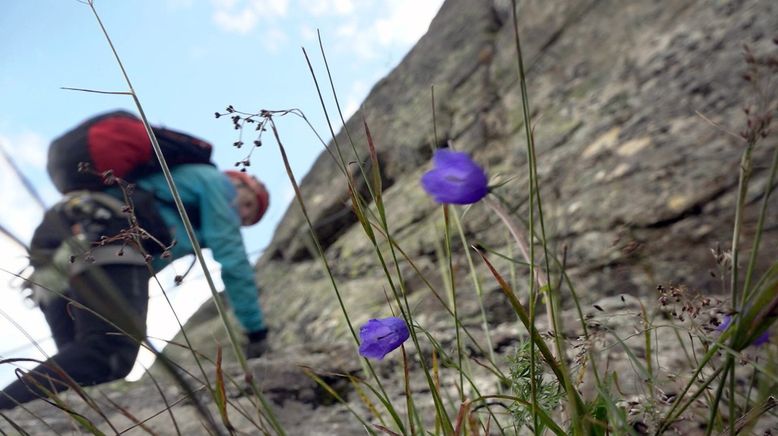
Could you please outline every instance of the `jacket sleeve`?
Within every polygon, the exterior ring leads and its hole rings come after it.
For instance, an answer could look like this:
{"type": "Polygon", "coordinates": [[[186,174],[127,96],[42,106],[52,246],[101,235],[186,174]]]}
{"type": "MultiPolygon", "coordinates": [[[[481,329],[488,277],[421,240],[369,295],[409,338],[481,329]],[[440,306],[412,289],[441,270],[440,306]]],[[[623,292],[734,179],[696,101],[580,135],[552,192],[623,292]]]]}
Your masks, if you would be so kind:
{"type": "Polygon", "coordinates": [[[234,188],[227,177],[213,167],[204,167],[200,174],[201,182],[197,184],[199,189],[200,231],[201,244],[211,249],[214,258],[221,266],[221,277],[231,305],[237,318],[247,332],[252,332],[265,328],[262,311],[258,299],[258,291],[255,281],[255,273],[248,259],[240,227],[240,220],[234,205],[236,193],[234,188]]]}

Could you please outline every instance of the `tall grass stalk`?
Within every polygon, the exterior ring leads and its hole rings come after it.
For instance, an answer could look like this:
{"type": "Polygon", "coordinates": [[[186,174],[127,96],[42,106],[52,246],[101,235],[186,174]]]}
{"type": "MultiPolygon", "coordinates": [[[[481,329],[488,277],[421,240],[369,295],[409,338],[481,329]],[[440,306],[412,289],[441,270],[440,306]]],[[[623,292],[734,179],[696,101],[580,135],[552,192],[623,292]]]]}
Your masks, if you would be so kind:
{"type": "MultiPolygon", "coordinates": [[[[251,372],[234,328],[230,324],[227,317],[225,308],[219,296],[210,273],[208,269],[198,240],[179,194],[171,173],[157,140],[151,128],[139,98],[133,87],[132,83],[120,57],[94,5],[94,0],[86,0],[96,19],[121,71],[148,135],[151,141],[154,152],[185,228],[188,237],[191,243],[196,257],[202,269],[212,295],[213,300],[235,354],[255,396],[263,406],[257,411],[265,417],[278,435],[286,435],[253,377],[249,376],[251,372]]],[[[201,411],[213,427],[217,428],[213,423],[209,413],[201,411]]],[[[170,372],[175,375],[175,370],[170,372]]]]}
{"type": "MultiPolygon", "coordinates": [[[[303,47],[303,53],[310,71],[331,136],[336,149],[336,154],[330,153],[346,177],[352,202],[352,208],[375,250],[376,254],[386,276],[402,316],[410,328],[411,337],[415,338],[415,334],[411,312],[404,290],[399,292],[393,281],[366,213],[367,208],[354,185],[353,180],[349,173],[347,163],[341,152],[340,147],[325,104],[319,83],[307,53],[303,47]]],[[[364,123],[373,171],[373,178],[369,178],[365,172],[358,152],[344,121],[322,43],[319,35],[319,43],[331,87],[344,130],[346,131],[362,177],[366,180],[369,192],[381,218],[381,226],[388,236],[389,231],[385,216],[381,194],[379,167],[376,151],[366,122],[364,123]]],[[[364,359],[362,364],[368,366],[368,370],[379,386],[385,399],[382,400],[394,418],[396,423],[402,429],[402,424],[387,394],[368,360],[364,359]]],[[[301,191],[293,181],[298,202],[302,203],[301,191]]],[[[322,260],[326,263],[326,257],[317,240],[317,249],[322,260]]],[[[341,310],[348,319],[348,314],[344,305],[341,302],[341,310]]],[[[307,222],[313,234],[312,223],[305,212],[307,222]]],[[[356,345],[359,341],[350,326],[356,345]]],[[[291,176],[291,171],[286,160],[287,172],[291,176]]],[[[336,286],[336,293],[340,302],[341,298],[336,286]]],[[[397,275],[401,278],[398,266],[397,275]]],[[[404,286],[401,279],[400,286],[404,286]]],[[[276,133],[277,140],[281,143],[276,133]]],[[[395,255],[395,265],[397,260],[395,255]]]]}
{"type": "MultiPolygon", "coordinates": [[[[349,185],[352,198],[352,204],[359,220],[370,238],[394,296],[403,317],[409,326],[414,326],[412,315],[400,269],[400,263],[393,245],[389,243],[389,248],[392,261],[399,284],[399,288],[394,284],[394,280],[388,269],[384,256],[366,218],[364,211],[363,203],[357,193],[349,176],[349,185]]],[[[418,358],[431,392],[436,409],[436,418],[441,421],[441,426],[445,434],[451,434],[454,430],[453,425],[438,392],[434,387],[434,383],[429,371],[429,366],[421,352],[421,348],[414,328],[409,329],[411,339],[419,353],[418,358]]],[[[371,192],[379,217],[380,226],[386,235],[390,234],[389,227],[382,199],[377,193],[371,192]]],[[[342,159],[334,132],[322,96],[319,86],[307,55],[303,49],[307,61],[312,74],[326,119],[333,137],[333,141],[338,149],[338,156],[342,159]]],[[[378,168],[377,155],[366,122],[365,127],[372,164],[377,172],[378,168]]],[[[357,163],[360,167],[361,172],[370,186],[370,182],[361,166],[361,160],[357,159],[357,163]]],[[[328,69],[328,75],[332,84],[331,76],[328,69]]],[[[354,153],[358,154],[354,145],[354,153]]],[[[345,160],[341,163],[345,168],[345,160]]],[[[347,130],[344,122],[343,128],[347,130]]]]}
{"type": "MultiPolygon", "coordinates": [[[[532,129],[530,108],[519,31],[516,0],[512,0],[512,14],[517,64],[521,94],[522,108],[527,145],[528,167],[530,184],[529,189],[529,236],[535,236],[535,210],[536,204],[545,264],[546,283],[549,283],[550,265],[540,192],[537,173],[537,166],[534,139],[532,129]]],[[[546,287],[545,292],[548,319],[553,331],[557,355],[563,364],[565,355],[561,327],[559,323],[554,295],[556,291],[550,287],[546,287]]],[[[569,378],[569,371],[564,371],[565,376],[562,382],[568,395],[568,402],[575,434],[585,434],[586,421],[580,419],[585,411],[578,408],[578,401],[569,378]]],[[[535,321],[536,284],[535,277],[535,248],[534,240],[531,238],[529,249],[530,279],[530,307],[529,322],[534,325],[535,321]]],[[[532,362],[531,368],[533,407],[537,409],[537,387],[534,383],[535,378],[534,347],[530,349],[532,362]]],[[[537,428],[537,418],[533,419],[537,428]]]]}
{"type": "MultiPolygon", "coordinates": [[[[751,284],[759,251],[760,245],[768,203],[773,187],[778,167],[778,146],[776,146],[763,196],[763,200],[758,216],[756,229],[741,291],[739,281],[739,244],[742,231],[746,198],[753,169],[752,157],[753,151],[759,139],[759,135],[749,135],[740,160],[737,193],[735,205],[735,215],[731,251],[731,269],[730,273],[731,301],[736,313],[733,317],[731,328],[736,332],[731,339],[730,346],[735,349],[739,349],[739,344],[746,335],[745,331],[751,332],[754,326],[762,325],[762,320],[754,319],[753,309],[748,314],[744,312],[749,301],[759,287],[758,285],[752,291],[751,284]]],[[[726,381],[728,380],[729,390],[729,409],[728,430],[729,434],[734,436],[736,432],[735,418],[736,414],[736,386],[734,360],[733,355],[728,355],[725,365],[724,376],[714,398],[708,423],[709,428],[713,427],[718,411],[718,407],[726,381]]],[[[764,276],[769,277],[769,273],[764,276]]]]}
{"type": "Polygon", "coordinates": [[[362,425],[365,430],[369,434],[374,435],[376,434],[366,421],[364,421],[360,415],[352,408],[348,402],[344,400],[340,394],[339,394],[328,384],[311,369],[304,366],[303,371],[306,375],[313,380],[339,402],[344,405],[347,409],[362,425]]]}
{"type": "Polygon", "coordinates": [[[647,377],[644,379],[646,384],[647,389],[651,404],[652,409],[656,407],[655,385],[653,364],[652,359],[652,348],[651,333],[653,330],[651,327],[651,322],[644,304],[641,301],[640,305],[641,313],[640,313],[643,324],[644,333],[645,361],[645,369],[647,377]]]}
{"type": "MultiPolygon", "coordinates": [[[[551,351],[545,343],[534,324],[531,324],[528,312],[523,306],[516,296],[513,290],[504,278],[500,274],[493,265],[484,252],[474,247],[500,286],[520,320],[528,331],[531,340],[553,372],[560,384],[565,385],[565,378],[569,376],[561,368],[558,361],[554,357],[551,351]]],[[[573,391],[568,393],[573,399],[575,406],[578,410],[585,410],[584,405],[577,392],[573,391]]]]}
{"type": "MultiPolygon", "coordinates": [[[[151,343],[148,337],[142,338],[139,333],[141,320],[134,320],[120,313],[115,314],[114,319],[109,319],[95,310],[80,303],[69,296],[56,290],[46,289],[66,301],[75,309],[82,310],[99,319],[117,329],[118,333],[132,339],[156,356],[166,369],[173,372],[174,380],[183,388],[184,395],[177,401],[169,405],[163,393],[161,391],[152,374],[148,373],[163,399],[165,406],[161,411],[146,418],[141,423],[149,420],[166,411],[170,414],[174,429],[178,428],[176,421],[171,409],[176,404],[187,399],[194,402],[198,413],[203,412],[198,408],[203,406],[197,399],[196,392],[200,390],[190,386],[189,382],[182,378],[180,374],[184,373],[205,387],[209,387],[207,380],[199,379],[184,368],[172,361],[165,355],[159,352],[151,343]],[[124,326],[130,326],[131,330],[124,326]]],[[[90,271],[101,283],[100,288],[106,301],[119,301],[118,292],[111,281],[97,270],[90,271]]],[[[68,385],[86,404],[100,415],[104,416],[99,407],[81,386],[71,381],[68,385]]],[[[0,310],[0,314],[6,318],[36,346],[41,354],[48,359],[48,355],[33,338],[6,313],[0,310]]],[[[74,412],[58,399],[55,407],[62,408],[75,417],[74,412]]],[[[181,346],[199,355],[189,344],[181,346]]],[[[22,278],[19,274],[4,270],[7,274],[22,278]]],[[[11,364],[13,359],[4,359],[0,363],[11,364]]],[[[50,426],[36,415],[30,412],[34,416],[46,426],[50,426]]],[[[73,249],[83,251],[87,249],[79,245],[73,249]]],[[[208,423],[207,418],[203,416],[209,425],[215,425],[215,422],[208,423]]],[[[31,283],[41,287],[41,285],[32,281],[31,283]]],[[[205,355],[199,357],[208,359],[205,355]]],[[[69,241],[70,244],[77,241],[69,241]]],[[[66,373],[62,372],[64,378],[66,373]]],[[[126,431],[134,427],[129,427],[126,431]]],[[[20,406],[25,409],[24,405],[20,406]]]]}
{"type": "MultiPolygon", "coordinates": [[[[455,225],[462,244],[464,254],[467,261],[473,286],[476,292],[481,318],[483,331],[488,352],[489,360],[493,363],[497,361],[494,353],[494,349],[483,299],[483,288],[470,252],[468,242],[466,238],[463,226],[458,214],[455,213],[451,215],[455,225]]],[[[501,391],[499,382],[496,387],[498,395],[501,391]]]]}
{"type": "MultiPolygon", "coordinates": [[[[412,390],[410,372],[416,358],[423,373],[434,405],[434,434],[459,435],[487,430],[493,417],[500,433],[505,433],[487,401],[491,399],[509,400],[532,412],[532,432],[600,436],[612,431],[636,435],[614,393],[619,391],[617,374],[599,371],[593,343],[576,290],[565,269],[566,249],[561,260],[548,248],[531,111],[519,32],[517,0],[511,0],[518,75],[526,141],[529,209],[526,221],[516,219],[495,191],[483,201],[506,226],[528,268],[528,303],[523,305],[517,295],[516,269],[521,262],[511,259],[514,247],[509,243],[510,276],[507,281],[490,261],[487,251],[468,242],[458,207],[443,205],[443,244],[437,250],[448,301],[427,281],[416,264],[392,236],[385,208],[378,155],[366,119],[363,123],[369,161],[364,158],[345,122],[320,33],[317,37],[338,116],[353,153],[353,161],[343,153],[308,53],[303,49],[332,139],[330,148],[308,122],[346,180],[352,210],[368,238],[394,299],[387,302],[393,313],[395,305],[408,326],[416,356],[402,348],[404,407],[405,418],[401,416],[370,361],[362,358],[361,365],[371,378],[364,380],[348,377],[371,416],[381,423],[371,425],[339,393],[308,368],[303,371],[350,412],[369,434],[415,434],[428,433],[412,390]],[[463,348],[466,337],[485,354],[461,320],[452,244],[455,230],[463,245],[477,299],[488,352],[488,365],[475,361],[502,380],[506,379],[499,366],[492,344],[480,280],[468,247],[473,246],[529,334],[530,398],[502,394],[498,383],[495,395],[484,395],[477,386],[463,348]],[[450,315],[455,333],[456,357],[415,320],[400,264],[405,260],[450,315]],[[566,348],[559,297],[565,285],[570,289],[586,343],[588,362],[592,369],[596,399],[586,404],[573,381],[573,371],[566,359],[566,348]],[[540,397],[545,362],[566,396],[565,414],[569,415],[570,429],[564,430],[540,397]],[[548,344],[537,328],[538,299],[543,300],[554,342],[548,344]],[[440,385],[443,368],[455,371],[458,398],[440,385]],[[473,419],[483,407],[489,412],[489,424],[473,419]],[[364,178],[367,194],[357,188],[356,177],[364,178]],[[421,341],[432,345],[430,358],[422,350],[421,341]],[[372,394],[385,408],[381,412],[368,395],[372,394]],[[454,421],[448,411],[456,411],[454,421]]],[[[741,156],[731,248],[730,294],[735,312],[732,325],[707,347],[705,354],[698,359],[694,336],[689,328],[691,353],[686,348],[678,326],[671,325],[688,361],[695,367],[691,378],[662,417],[655,434],[662,434],[702,395],[709,406],[707,435],[724,426],[718,407],[727,394],[729,411],[727,430],[731,436],[751,425],[776,404],[767,397],[749,411],[756,373],[773,383],[778,383],[774,370],[752,362],[755,372],[745,395],[735,389],[736,359],[749,342],[773,320],[768,319],[778,306],[778,262],[758,281],[754,276],[770,198],[778,169],[778,146],[774,152],[747,266],[742,277],[738,265],[747,193],[752,174],[754,141],[748,141],[741,156]],[[724,364],[715,368],[713,359],[721,352],[727,353],[724,364]],[[744,396],[743,416],[736,420],[738,401],[744,396]],[[715,381],[720,382],[712,395],[709,389],[715,381]]],[[[90,7],[118,63],[130,91],[105,93],[132,97],[137,108],[204,275],[232,347],[251,388],[260,420],[255,426],[264,433],[286,434],[253,377],[202,256],[202,251],[159,146],[121,60],[91,0],[82,1],[90,7]]],[[[216,383],[212,386],[198,354],[176,316],[203,379],[188,374],[209,390],[223,421],[219,427],[182,375],[183,371],[154,349],[150,348],[192,398],[210,433],[235,432],[228,415],[229,404],[250,421],[250,417],[226,395],[226,383],[239,384],[221,370],[221,347],[216,358],[216,383]]],[[[644,384],[651,411],[658,408],[659,356],[658,329],[666,326],[657,324],[641,301],[639,313],[642,325],[633,336],[642,338],[646,356],[639,358],[616,331],[605,331],[615,339],[610,347],[620,347],[644,384]]],[[[325,252],[319,240],[271,112],[264,112],[311,236],[310,246],[327,273],[354,344],[358,346],[359,338],[325,252]]],[[[93,434],[103,434],[93,422],[69,409],[59,396],[53,394],[51,402],[71,415],[72,419],[93,434]]],[[[118,433],[106,414],[73,382],[73,390],[118,433]]],[[[170,409],[184,398],[169,403],[155,381],[177,433],[181,433],[170,409]]],[[[431,88],[434,148],[438,143],[435,107],[435,89],[431,88]]],[[[146,431],[145,420],[127,415],[137,429],[146,431]]],[[[129,330],[126,334],[135,339],[139,334],[129,330]]],[[[308,121],[301,112],[284,111],[295,114],[308,121]]],[[[586,361],[579,373],[584,377],[586,361]]]]}
{"type": "MultiPolygon", "coordinates": [[[[583,417],[582,401],[576,392],[570,379],[570,370],[567,364],[561,343],[563,336],[556,320],[556,308],[552,304],[548,315],[550,324],[554,333],[554,342],[556,346],[557,355],[556,356],[549,350],[549,355],[543,354],[543,358],[550,364],[549,359],[554,360],[559,367],[558,374],[560,383],[564,388],[568,398],[568,403],[571,408],[571,417],[575,428],[578,423],[578,434],[583,434],[583,427],[579,418],[583,417]]],[[[510,232],[530,267],[531,289],[537,284],[547,290],[547,298],[551,298],[550,294],[551,290],[548,281],[548,275],[544,274],[542,268],[535,268],[532,253],[534,244],[529,243],[529,250],[526,248],[527,244],[517,225],[500,202],[487,196],[483,201],[503,222],[510,232]]],[[[531,364],[530,369],[532,396],[535,404],[537,405],[536,367],[535,363],[534,346],[530,346],[530,353],[531,364]]],[[[534,299],[531,293],[529,313],[527,323],[535,329],[535,320],[533,316],[534,299]]],[[[534,417],[534,425],[537,426],[537,417],[534,417]]],[[[532,234],[532,228],[530,219],[530,234],[532,234]]]]}
{"type": "Polygon", "coordinates": [[[751,142],[746,145],[746,147],[740,159],[738,185],[735,209],[735,216],[731,248],[731,254],[732,258],[731,267],[731,279],[730,283],[731,299],[733,305],[736,310],[741,308],[743,301],[739,299],[739,295],[745,298],[746,293],[739,294],[738,289],[738,274],[739,244],[742,227],[743,215],[748,188],[752,170],[752,161],[751,156],[755,144],[751,142]]]}
{"type": "Polygon", "coordinates": [[[775,145],[770,170],[759,213],[751,250],[744,280],[742,301],[740,306],[743,307],[747,299],[753,295],[751,287],[752,280],[755,269],[760,247],[761,239],[763,234],[767,212],[771,195],[775,189],[776,179],[778,172],[778,145],[775,145]]]}
{"type": "Polygon", "coordinates": [[[719,368],[708,379],[700,389],[688,400],[684,403],[685,396],[697,382],[700,375],[708,363],[722,347],[723,341],[729,338],[731,334],[731,329],[724,332],[712,345],[704,355],[682,391],[678,394],[673,402],[669,411],[667,412],[657,428],[655,435],[661,435],[688,406],[698,397],[724,368],[719,368]]]}
{"type": "MultiPolygon", "coordinates": [[[[747,292],[745,288],[739,297],[738,287],[739,257],[739,244],[742,227],[743,215],[748,188],[752,170],[752,161],[751,157],[755,142],[749,142],[744,150],[739,167],[739,175],[735,211],[735,216],[731,249],[731,279],[730,283],[731,291],[731,301],[735,312],[743,308],[747,292]]],[[[729,373],[729,434],[734,436],[735,396],[735,372],[732,366],[732,359],[728,357],[725,372],[711,408],[711,413],[708,428],[712,427],[718,410],[718,406],[726,379],[729,373]]],[[[735,329],[740,327],[742,316],[734,316],[733,324],[735,329]]]]}
{"type": "MultiPolygon", "coordinates": [[[[452,310],[430,282],[423,274],[419,267],[408,254],[399,245],[397,241],[389,235],[386,235],[381,227],[377,223],[373,223],[373,229],[386,239],[410,266],[420,279],[427,289],[440,304],[444,311],[454,319],[452,310]]],[[[476,347],[481,354],[488,354],[479,343],[467,327],[456,317],[456,320],[461,330],[468,338],[473,346],[476,347]]],[[[489,362],[492,366],[487,368],[500,378],[505,378],[505,376],[498,367],[495,360],[489,362]]],[[[442,252],[439,248],[438,252],[442,252]]]]}
{"type": "MultiPolygon", "coordinates": [[[[298,204],[306,221],[320,259],[327,273],[336,295],[341,311],[345,318],[349,330],[356,345],[358,345],[359,341],[348,311],[344,302],[330,266],[327,260],[322,246],[316,235],[299,186],[292,170],[284,147],[274,121],[271,118],[270,125],[277,144],[289,179],[293,187],[298,204]]],[[[362,361],[377,384],[381,393],[378,397],[392,417],[396,425],[404,432],[404,425],[369,360],[363,359],[362,361]]],[[[415,329],[410,328],[411,335],[415,329]]],[[[351,193],[356,192],[352,188],[351,193]]]]}
{"type": "Polygon", "coordinates": [[[457,298],[457,290],[451,245],[450,222],[451,209],[447,204],[442,207],[444,216],[444,234],[445,248],[447,263],[447,269],[449,281],[449,293],[451,300],[452,309],[454,321],[455,334],[459,379],[459,390],[460,402],[465,402],[464,383],[464,369],[462,363],[462,347],[460,334],[457,298]]]}
{"type": "MultiPolygon", "coordinates": [[[[143,330],[140,324],[144,321],[124,313],[114,313],[114,319],[109,319],[95,310],[76,301],[71,297],[57,290],[47,289],[58,297],[66,300],[73,308],[84,311],[117,329],[118,333],[131,339],[154,354],[167,370],[171,370],[175,380],[183,389],[185,393],[185,398],[192,398],[195,402],[195,406],[199,413],[203,413],[207,423],[208,411],[199,409],[203,406],[196,400],[195,391],[186,380],[182,378],[179,372],[183,370],[161,353],[144,337],[139,333],[143,330]]],[[[89,273],[99,282],[104,301],[115,302],[121,301],[118,291],[102,270],[90,269],[89,273]]],[[[101,415],[102,411],[87,393],[73,381],[67,385],[91,408],[101,415]]],[[[0,310],[0,313],[16,326],[38,349],[40,353],[48,359],[50,357],[41,348],[34,339],[6,314],[0,310]]],[[[77,241],[68,240],[68,244],[74,244],[73,252],[84,252],[88,250],[77,241]]],[[[9,274],[22,278],[19,274],[3,270],[9,274]]],[[[1,363],[10,363],[9,359],[0,362],[1,363]]],[[[41,287],[41,285],[32,281],[31,283],[41,287]]],[[[59,369],[62,375],[67,375],[59,369]]],[[[216,424],[212,422],[208,424],[216,424]]]]}

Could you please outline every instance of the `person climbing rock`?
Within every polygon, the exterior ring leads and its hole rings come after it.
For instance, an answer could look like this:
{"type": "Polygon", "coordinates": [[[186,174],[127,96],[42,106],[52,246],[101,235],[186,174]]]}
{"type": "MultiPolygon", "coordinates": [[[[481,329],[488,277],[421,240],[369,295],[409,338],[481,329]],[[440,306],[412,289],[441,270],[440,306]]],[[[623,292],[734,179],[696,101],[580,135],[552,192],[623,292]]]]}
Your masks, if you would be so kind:
{"type": "MultiPolygon", "coordinates": [[[[5,388],[0,394],[0,409],[8,409],[51,393],[66,390],[73,385],[90,386],[123,378],[130,372],[145,336],[149,278],[174,260],[193,253],[193,249],[167,183],[155,161],[147,131],[140,120],[128,112],[118,111],[91,118],[52,142],[49,152],[48,170],[53,182],[64,195],[62,200],[48,210],[34,234],[30,248],[30,261],[34,271],[27,282],[51,329],[58,352],[5,388]]],[[[214,258],[221,266],[221,276],[231,308],[246,334],[245,352],[248,358],[260,357],[267,349],[267,330],[259,300],[254,271],[248,259],[240,228],[258,223],[269,206],[269,193],[261,182],[245,172],[218,170],[210,161],[211,144],[180,132],[154,127],[154,132],[171,168],[172,177],[200,245],[211,250],[214,258]]]]}

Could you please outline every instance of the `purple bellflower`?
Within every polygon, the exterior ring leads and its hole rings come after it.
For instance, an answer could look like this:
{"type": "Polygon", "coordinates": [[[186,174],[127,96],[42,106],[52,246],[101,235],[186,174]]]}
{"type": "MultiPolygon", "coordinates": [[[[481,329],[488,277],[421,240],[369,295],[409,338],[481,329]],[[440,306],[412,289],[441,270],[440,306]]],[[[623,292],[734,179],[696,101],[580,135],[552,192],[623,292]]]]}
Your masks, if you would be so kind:
{"type": "Polygon", "coordinates": [[[360,343],[359,352],[363,357],[379,360],[383,359],[384,356],[401,345],[409,336],[409,331],[404,320],[396,317],[390,317],[381,319],[371,319],[359,329],[360,343]]]}
{"type": "Polygon", "coordinates": [[[433,157],[433,168],[421,177],[421,184],[424,189],[436,202],[444,204],[456,204],[463,205],[475,203],[482,199],[488,192],[488,181],[485,171],[465,153],[446,149],[437,149],[433,157]]]}
{"type": "MultiPolygon", "coordinates": [[[[769,342],[769,331],[766,331],[758,337],[753,341],[751,345],[758,347],[765,344],[769,342]]],[[[732,315],[725,315],[723,319],[721,324],[717,327],[717,331],[723,332],[727,329],[730,324],[732,320],[732,315]]]]}

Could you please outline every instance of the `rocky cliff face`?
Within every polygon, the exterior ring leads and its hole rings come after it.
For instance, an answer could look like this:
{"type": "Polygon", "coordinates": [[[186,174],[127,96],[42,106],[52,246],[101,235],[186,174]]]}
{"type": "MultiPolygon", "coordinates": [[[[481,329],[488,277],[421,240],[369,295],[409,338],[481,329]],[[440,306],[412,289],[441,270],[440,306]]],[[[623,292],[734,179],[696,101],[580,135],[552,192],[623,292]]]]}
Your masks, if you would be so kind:
{"type": "MultiPolygon", "coordinates": [[[[743,44],[769,49],[776,24],[776,5],[766,1],[621,3],[602,0],[578,2],[520,1],[519,18],[538,156],[538,167],[547,231],[554,251],[567,250],[567,268],[581,293],[591,299],[618,294],[652,297],[657,284],[683,283],[709,294],[722,289],[711,249],[730,245],[738,164],[743,145],[736,135],[746,123],[742,109],[751,92],[741,76],[745,69],[742,53],[743,44]]],[[[527,216],[527,161],[510,1],[446,1],[427,34],[392,73],[376,85],[364,103],[364,114],[376,144],[385,180],[384,200],[393,237],[427,276],[437,277],[440,210],[419,187],[419,176],[429,168],[430,147],[451,141],[457,149],[470,152],[496,180],[509,181],[497,191],[511,202],[519,216],[527,216]]],[[[313,251],[308,230],[297,204],[287,212],[257,270],[264,289],[263,304],[283,328],[290,341],[331,339],[338,307],[313,251]]],[[[372,248],[350,208],[346,184],[330,156],[324,152],[302,182],[302,192],[319,240],[323,243],[349,307],[361,319],[384,312],[383,276],[372,248]]],[[[476,206],[468,210],[464,225],[467,236],[507,254],[511,242],[495,216],[486,207],[476,206]]],[[[765,181],[770,149],[757,150],[751,206],[757,201],[765,181]]],[[[346,124],[362,155],[356,161],[368,159],[361,113],[346,124]]],[[[403,261],[407,292],[424,294],[424,285],[403,261]]],[[[768,233],[765,246],[776,246],[777,233],[774,225],[768,233]]],[[[336,138],[344,152],[351,151],[343,131],[336,138]]],[[[754,228],[751,214],[746,228],[754,228]]],[[[467,265],[458,263],[464,275],[467,265]]]]}
{"type": "MultiPolygon", "coordinates": [[[[722,292],[721,277],[711,249],[730,246],[739,158],[744,146],[737,134],[746,123],[742,107],[753,95],[742,77],[744,43],[758,52],[772,49],[778,23],[778,3],[768,0],[622,2],[617,0],[553,1],[520,0],[518,14],[528,83],[546,230],[553,251],[566,254],[567,270],[585,302],[616,310],[637,310],[636,296],[653,302],[657,284],[683,284],[710,296],[722,292]]],[[[434,333],[446,347],[453,341],[452,321],[428,288],[427,281],[445,296],[445,280],[439,271],[442,213],[417,184],[421,174],[427,170],[432,148],[448,143],[469,153],[485,167],[494,181],[506,182],[497,190],[521,216],[527,216],[527,159],[510,0],[446,0],[428,32],[391,74],[376,84],[357,115],[345,124],[360,156],[353,156],[345,130],[335,138],[349,161],[368,161],[362,117],[367,120],[376,145],[383,177],[384,199],[393,236],[412,262],[399,258],[397,282],[405,286],[420,325],[434,333]]],[[[253,363],[290,434],[363,434],[359,425],[299,371],[295,363],[309,364],[321,373],[359,373],[360,367],[328,275],[314,251],[306,221],[295,203],[286,213],[257,269],[263,302],[273,333],[274,353],[253,363]]],[[[329,154],[323,153],[301,183],[302,196],[354,324],[390,314],[386,304],[386,279],[373,248],[351,210],[346,183],[329,154]]],[[[487,317],[493,328],[492,342],[497,352],[508,352],[520,334],[514,317],[493,279],[481,269],[487,317]]],[[[475,204],[462,220],[466,237],[503,253],[515,252],[507,232],[487,208],[475,204]]],[[[462,323],[478,330],[480,312],[462,247],[454,244],[454,263],[462,323]]],[[[745,220],[745,241],[752,235],[758,201],[766,183],[770,149],[765,146],[755,148],[753,180],[745,220]]],[[[121,397],[137,417],[158,409],[141,401],[150,384],[130,385],[121,397]]],[[[761,260],[761,268],[778,255],[778,202],[772,202],[763,246],[772,248],[773,255],[761,260]]],[[[192,327],[206,354],[213,354],[219,321],[213,320],[192,327]]],[[[146,424],[164,435],[172,430],[165,414],[146,424]]],[[[398,374],[397,362],[381,365],[383,375],[398,374]]],[[[360,402],[345,383],[337,382],[358,408],[360,402]]],[[[497,263],[503,273],[509,274],[507,262],[497,263]]]]}

